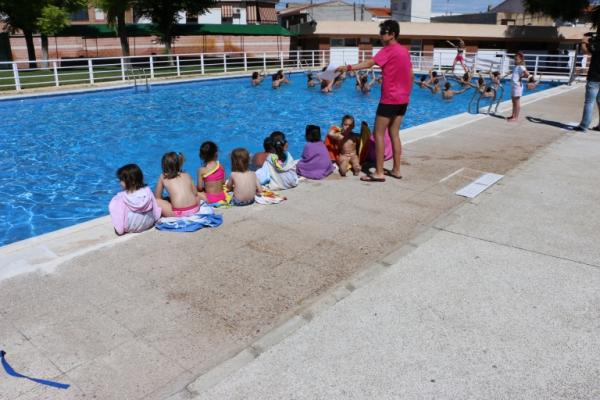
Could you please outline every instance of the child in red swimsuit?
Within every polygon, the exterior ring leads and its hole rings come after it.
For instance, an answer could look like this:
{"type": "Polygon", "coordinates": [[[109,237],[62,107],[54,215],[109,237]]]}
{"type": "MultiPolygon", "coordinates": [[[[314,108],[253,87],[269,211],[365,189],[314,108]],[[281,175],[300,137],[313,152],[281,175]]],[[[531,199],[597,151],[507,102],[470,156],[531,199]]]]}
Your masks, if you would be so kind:
{"type": "Polygon", "coordinates": [[[198,169],[197,187],[200,197],[209,204],[216,203],[220,201],[226,200],[226,194],[224,190],[225,178],[225,170],[218,160],[218,150],[217,146],[214,142],[209,141],[202,143],[198,154],[205,165],[198,169]]]}

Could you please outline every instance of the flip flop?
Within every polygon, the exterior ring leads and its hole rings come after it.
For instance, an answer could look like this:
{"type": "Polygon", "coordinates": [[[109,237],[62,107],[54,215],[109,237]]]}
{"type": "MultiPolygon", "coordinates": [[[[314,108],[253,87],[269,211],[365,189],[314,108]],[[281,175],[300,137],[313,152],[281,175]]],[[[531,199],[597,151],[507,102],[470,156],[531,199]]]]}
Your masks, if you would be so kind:
{"type": "Polygon", "coordinates": [[[395,179],[402,179],[402,176],[400,175],[394,175],[391,170],[387,169],[384,169],[384,175],[391,177],[395,179]]]}
{"type": "Polygon", "coordinates": [[[367,175],[360,178],[360,180],[364,182],[385,182],[385,178],[378,178],[374,177],[371,175],[367,175]]]}

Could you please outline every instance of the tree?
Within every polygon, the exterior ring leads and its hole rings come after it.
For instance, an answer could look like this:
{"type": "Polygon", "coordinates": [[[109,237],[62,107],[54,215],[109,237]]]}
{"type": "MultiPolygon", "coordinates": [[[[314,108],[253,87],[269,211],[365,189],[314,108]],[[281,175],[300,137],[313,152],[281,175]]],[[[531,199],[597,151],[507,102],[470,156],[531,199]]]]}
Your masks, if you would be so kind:
{"type": "Polygon", "coordinates": [[[63,8],[58,7],[54,5],[47,5],[42,10],[41,15],[37,20],[37,28],[41,35],[42,59],[42,68],[48,68],[49,51],[48,37],[54,35],[69,24],[68,12],[63,8]]]}
{"type": "MultiPolygon", "coordinates": [[[[588,10],[590,6],[590,0],[585,0],[525,0],[524,3],[525,7],[528,12],[533,14],[538,13],[546,14],[553,18],[568,21],[573,21],[582,17],[588,10]]],[[[600,28],[600,6],[594,6],[590,14],[592,23],[596,27],[600,28]]]]}
{"type": "Polygon", "coordinates": [[[179,12],[185,11],[199,15],[206,13],[210,7],[217,3],[215,0],[139,0],[137,4],[140,14],[151,19],[154,26],[154,33],[165,46],[165,51],[169,56],[170,63],[172,60],[171,55],[172,53],[171,46],[175,39],[174,28],[178,21],[179,12]]]}
{"type": "Polygon", "coordinates": [[[36,25],[37,19],[41,14],[41,12],[46,3],[46,0],[29,0],[27,6],[24,5],[22,0],[0,0],[0,21],[5,23],[8,31],[12,33],[21,30],[25,38],[26,42],[30,68],[36,68],[36,57],[33,39],[33,34],[36,30],[36,25]]]}
{"type": "Polygon", "coordinates": [[[109,24],[110,25],[117,28],[117,33],[119,37],[123,56],[128,57],[130,56],[130,52],[125,20],[125,12],[133,6],[135,2],[131,0],[96,0],[96,5],[106,13],[106,18],[109,24]]]}

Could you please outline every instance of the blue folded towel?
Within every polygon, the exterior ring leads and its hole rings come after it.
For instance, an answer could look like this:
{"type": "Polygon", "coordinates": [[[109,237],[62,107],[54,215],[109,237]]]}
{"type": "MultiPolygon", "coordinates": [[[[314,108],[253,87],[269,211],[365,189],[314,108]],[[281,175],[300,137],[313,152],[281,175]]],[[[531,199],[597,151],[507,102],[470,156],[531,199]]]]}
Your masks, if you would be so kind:
{"type": "Polygon", "coordinates": [[[163,231],[186,232],[194,232],[205,227],[217,227],[221,225],[223,221],[222,215],[212,214],[194,214],[186,217],[170,218],[163,218],[156,224],[156,228],[163,231]]]}

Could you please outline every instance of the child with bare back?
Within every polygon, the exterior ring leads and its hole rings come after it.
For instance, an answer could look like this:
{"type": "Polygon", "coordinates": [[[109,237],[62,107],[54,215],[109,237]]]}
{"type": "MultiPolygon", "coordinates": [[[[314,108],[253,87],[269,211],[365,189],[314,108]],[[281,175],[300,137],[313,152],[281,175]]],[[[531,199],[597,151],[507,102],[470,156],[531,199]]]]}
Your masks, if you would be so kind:
{"type": "Polygon", "coordinates": [[[199,210],[199,198],[196,188],[190,175],[182,171],[184,160],[183,154],[173,152],[169,152],[162,156],[161,164],[163,173],[159,177],[154,193],[158,204],[162,211],[161,215],[164,217],[181,217],[191,215],[195,213],[199,210]],[[168,192],[168,199],[162,199],[163,188],[168,192]]]}
{"type": "Polygon", "coordinates": [[[235,148],[231,154],[231,163],[232,171],[229,179],[227,183],[227,191],[233,191],[233,196],[231,200],[231,204],[237,206],[245,206],[254,203],[255,195],[262,193],[262,189],[255,172],[249,170],[250,157],[248,151],[243,148],[235,148]]]}
{"type": "Polygon", "coordinates": [[[226,199],[226,195],[223,189],[225,182],[225,170],[218,160],[218,147],[214,142],[206,141],[200,145],[199,155],[204,165],[198,169],[197,176],[197,188],[200,198],[211,204],[218,203],[226,199]]]}
{"type": "Polygon", "coordinates": [[[345,115],[342,119],[342,126],[341,128],[334,126],[329,130],[328,135],[332,140],[338,144],[338,151],[337,162],[339,169],[340,176],[345,176],[349,169],[351,168],[354,175],[357,176],[361,169],[358,153],[358,146],[359,136],[354,133],[353,129],[355,125],[354,118],[349,115],[345,115]]]}

